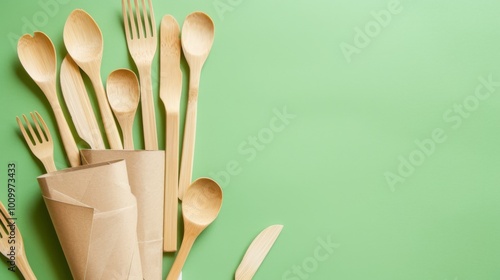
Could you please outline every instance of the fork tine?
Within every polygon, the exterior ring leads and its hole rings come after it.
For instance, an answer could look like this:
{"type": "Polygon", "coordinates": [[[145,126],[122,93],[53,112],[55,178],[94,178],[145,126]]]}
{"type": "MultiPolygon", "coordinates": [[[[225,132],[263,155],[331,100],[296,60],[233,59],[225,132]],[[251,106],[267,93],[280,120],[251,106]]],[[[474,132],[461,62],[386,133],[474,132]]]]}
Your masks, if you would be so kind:
{"type": "Polygon", "coordinates": [[[151,24],[152,32],[152,36],[155,37],[156,37],[156,32],[157,32],[156,28],[156,24],[155,20],[153,7],[152,4],[152,0],[149,0],[149,8],[151,24]]]}
{"type": "Polygon", "coordinates": [[[126,39],[130,39],[130,27],[129,18],[127,14],[128,10],[129,10],[127,1],[126,0],[122,0],[122,14],[124,22],[125,33],[126,35],[126,39]]]}
{"type": "Polygon", "coordinates": [[[145,4],[145,0],[142,0],[142,4],[141,6],[143,14],[143,20],[145,31],[145,37],[150,37],[151,35],[151,30],[149,20],[148,12],[147,8],[145,4]]]}
{"type": "Polygon", "coordinates": [[[142,7],[145,31],[145,37],[150,37],[152,36],[151,32],[151,28],[148,13],[148,9],[146,5],[145,0],[142,0],[142,7]]]}
{"type": "Polygon", "coordinates": [[[35,145],[40,144],[40,141],[38,137],[35,133],[32,127],[30,122],[26,116],[26,115],[23,114],[23,117],[27,125],[28,129],[35,144],[35,145]]]}
{"type": "Polygon", "coordinates": [[[46,138],[46,140],[50,142],[52,141],[52,137],[49,130],[47,125],[46,123],[41,116],[36,110],[34,113],[37,118],[38,118],[38,122],[35,122],[37,125],[38,128],[38,123],[42,124],[43,130],[40,130],[40,135],[44,134],[46,138]]]}
{"type": "Polygon", "coordinates": [[[31,139],[28,135],[22,122],[20,118],[16,116],[16,120],[26,142],[30,148],[30,150],[33,145],[33,143],[31,139]]]}
{"type": "Polygon", "coordinates": [[[4,213],[0,213],[0,238],[8,236],[8,231],[9,231],[8,227],[9,223],[7,223],[6,219],[3,214],[4,213]]]}
{"type": "Polygon", "coordinates": [[[0,212],[3,213],[7,213],[7,210],[1,201],[0,202],[0,212]]]}
{"type": "Polygon", "coordinates": [[[40,160],[48,173],[56,171],[57,169],[54,162],[53,149],[53,144],[52,137],[49,130],[47,125],[41,116],[38,112],[34,111],[35,112],[30,112],[31,117],[34,121],[37,134],[34,130],[26,115],[22,115],[23,118],[29,131],[25,127],[19,117],[16,117],[16,120],[25,139],[25,141],[28,145],[33,155],[40,160]]]}
{"type": "Polygon", "coordinates": [[[140,6],[138,0],[134,0],[135,5],[135,9],[137,18],[136,17],[137,23],[137,28],[139,32],[139,37],[137,38],[144,38],[144,31],[143,21],[141,18],[140,6]]]}
{"type": "Polygon", "coordinates": [[[0,202],[0,210],[1,216],[0,214],[0,219],[3,218],[5,219],[10,218],[10,215],[9,215],[7,210],[3,204],[3,203],[0,202]]]}
{"type": "Polygon", "coordinates": [[[131,1],[132,0],[127,0],[128,6],[128,16],[125,18],[128,18],[129,22],[127,22],[127,28],[130,23],[131,31],[131,35],[133,35],[128,38],[132,39],[138,39],[139,37],[137,29],[137,26],[135,18],[133,11],[133,7],[131,1]]]}
{"type": "Polygon", "coordinates": [[[6,234],[8,232],[7,228],[10,223],[7,222],[7,219],[11,217],[10,216],[2,203],[0,201],[0,222],[2,225],[0,227],[3,231],[4,229],[6,234]]]}
{"type": "Polygon", "coordinates": [[[43,143],[47,141],[48,141],[44,134],[44,133],[41,128],[38,121],[33,112],[30,112],[30,116],[31,116],[34,122],[37,133],[42,144],[43,143]]]}

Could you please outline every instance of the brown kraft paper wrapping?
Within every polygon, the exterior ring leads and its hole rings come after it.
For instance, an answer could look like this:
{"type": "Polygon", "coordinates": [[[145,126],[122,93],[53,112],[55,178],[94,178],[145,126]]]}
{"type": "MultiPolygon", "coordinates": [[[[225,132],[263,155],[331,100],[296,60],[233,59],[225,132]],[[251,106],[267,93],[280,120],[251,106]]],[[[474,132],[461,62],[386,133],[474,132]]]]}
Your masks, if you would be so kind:
{"type": "Polygon", "coordinates": [[[142,275],[136,229],[137,223],[137,202],[130,189],[125,161],[124,160],[71,168],[43,175],[37,178],[39,183],[44,200],[74,279],[107,279],[142,279],[142,275]]]}
{"type": "Polygon", "coordinates": [[[165,151],[111,150],[81,150],[82,165],[121,159],[125,159],[131,188],[132,192],[137,199],[138,211],[138,221],[137,232],[144,279],[149,280],[157,280],[162,279],[163,239],[163,209],[164,187],[165,151]]]}

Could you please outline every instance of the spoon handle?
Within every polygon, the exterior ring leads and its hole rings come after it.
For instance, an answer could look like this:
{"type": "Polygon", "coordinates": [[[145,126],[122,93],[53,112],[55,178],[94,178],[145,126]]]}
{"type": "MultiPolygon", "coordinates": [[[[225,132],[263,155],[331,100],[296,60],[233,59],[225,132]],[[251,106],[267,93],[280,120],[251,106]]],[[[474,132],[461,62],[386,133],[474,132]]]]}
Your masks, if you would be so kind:
{"type": "Polygon", "coordinates": [[[53,111],[55,116],[58,127],[66,154],[71,166],[74,167],[80,165],[80,157],[78,148],[69,127],[61,108],[59,101],[56,99],[51,101],[49,100],[53,111]]]}
{"type": "Polygon", "coordinates": [[[141,103],[143,123],[143,127],[145,147],[146,150],[158,150],[158,145],[156,125],[155,111],[154,104],[152,87],[151,70],[151,65],[146,64],[138,67],[140,81],[141,93],[141,103]]]}
{"type": "Polygon", "coordinates": [[[174,262],[172,267],[166,279],[167,280],[178,280],[178,278],[189,253],[197,237],[197,236],[185,233],[182,243],[174,262]]]}
{"type": "Polygon", "coordinates": [[[132,128],[133,123],[131,122],[127,122],[122,125],[122,130],[124,146],[124,150],[134,150],[133,133],[133,126],[132,128]]]}
{"type": "Polygon", "coordinates": [[[88,75],[91,81],[95,90],[101,115],[103,121],[104,127],[108,140],[111,149],[123,150],[123,148],[119,133],[110,108],[105,92],[100,75],[99,73],[92,75],[88,75]]]}
{"type": "Polygon", "coordinates": [[[184,134],[181,163],[179,181],[179,199],[183,200],[183,196],[187,188],[191,184],[193,162],[194,158],[195,138],[196,134],[197,104],[197,96],[198,88],[191,88],[189,92],[189,98],[187,106],[186,115],[184,134]],[[192,101],[193,92],[196,91],[196,97],[192,101]]]}

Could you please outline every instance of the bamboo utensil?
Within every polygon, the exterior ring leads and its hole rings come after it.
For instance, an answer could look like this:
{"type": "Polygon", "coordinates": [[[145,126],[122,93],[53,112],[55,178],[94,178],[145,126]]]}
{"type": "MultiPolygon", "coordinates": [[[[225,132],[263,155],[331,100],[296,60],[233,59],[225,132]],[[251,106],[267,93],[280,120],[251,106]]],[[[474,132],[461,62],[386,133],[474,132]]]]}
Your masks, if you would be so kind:
{"type": "Polygon", "coordinates": [[[56,62],[56,54],[54,46],[52,42],[48,36],[41,32],[35,32],[33,38],[28,33],[19,39],[17,49],[19,58],[24,68],[40,88],[46,97],[54,113],[65,151],[71,166],[76,166],[80,165],[80,158],[78,148],[63,113],[57,96],[56,85],[56,73],[57,69],[56,62]]]}
{"type": "Polygon", "coordinates": [[[95,90],[105,130],[111,149],[123,149],[117,127],[107,100],[101,77],[101,67],[103,48],[103,41],[102,34],[97,24],[89,14],[82,10],[77,9],[70,14],[65,24],[63,35],[66,48],[73,59],[76,63],[89,77],[95,90]]]}
{"type": "Polygon", "coordinates": [[[248,248],[239,266],[236,271],[235,276],[235,280],[251,280],[253,277],[271,248],[279,235],[284,225],[273,225],[263,230],[252,242],[248,248]]]}
{"type": "Polygon", "coordinates": [[[187,16],[183,25],[181,39],[183,52],[190,68],[189,94],[186,115],[182,155],[179,182],[179,198],[182,200],[185,190],[191,181],[194,154],[196,127],[197,103],[201,71],[208,56],[214,40],[214,24],[210,17],[204,13],[200,12],[196,12],[187,16]]]}
{"type": "Polygon", "coordinates": [[[133,135],[133,124],[135,115],[139,101],[140,95],[139,83],[135,74],[135,73],[127,69],[119,69],[112,72],[109,76],[107,82],[107,94],[110,105],[121,127],[122,131],[124,146],[124,150],[134,150],[133,135]]]}
{"type": "Polygon", "coordinates": [[[67,54],[62,63],[60,73],[60,80],[63,96],[78,134],[92,149],[105,149],[105,147],[95,115],[88,96],[82,76],[78,67],[71,57],[67,54]]]}
{"type": "Polygon", "coordinates": [[[41,161],[45,168],[47,173],[53,172],[57,170],[55,165],[53,153],[53,142],[52,137],[48,128],[45,122],[39,113],[35,111],[36,112],[29,112],[35,124],[36,130],[36,134],[33,129],[27,117],[23,114],[23,118],[28,128],[29,134],[25,129],[19,117],[16,117],[16,120],[25,140],[33,154],[41,161]]]}
{"type": "Polygon", "coordinates": [[[200,178],[193,182],[186,191],[182,206],[184,222],[184,236],[182,244],[171,269],[166,279],[169,280],[177,280],[180,273],[190,251],[196,239],[202,231],[214,221],[218,215],[222,204],[223,197],[222,190],[216,182],[208,178],[200,178]]]}
{"type": "Polygon", "coordinates": [[[0,251],[3,255],[9,259],[9,254],[11,254],[12,247],[14,247],[15,260],[15,264],[20,271],[23,276],[25,280],[35,280],[37,279],[28,262],[25,250],[22,236],[14,220],[9,213],[2,203],[0,201],[0,251]],[[12,235],[15,239],[11,239],[12,235]],[[14,240],[15,243],[12,243],[12,240],[14,240]]]}
{"type": "Polygon", "coordinates": [[[164,252],[173,252],[177,250],[177,229],[178,195],[179,155],[179,115],[182,86],[182,73],[180,67],[180,56],[181,50],[179,25],[173,16],[167,15],[162,18],[160,33],[161,38],[160,63],[161,78],[160,83],[160,97],[165,107],[166,115],[166,146],[165,176],[164,239],[163,248],[164,252]]]}
{"type": "Polygon", "coordinates": [[[157,44],[156,25],[151,0],[148,0],[148,5],[147,7],[144,0],[141,1],[135,0],[135,18],[134,15],[134,9],[131,4],[131,0],[122,0],[122,7],[125,31],[129,52],[133,59],[138,69],[141,88],[141,100],[145,148],[147,150],[158,150],[158,145],[155,112],[152,88],[151,69],[152,62],[156,52],[157,44]]]}

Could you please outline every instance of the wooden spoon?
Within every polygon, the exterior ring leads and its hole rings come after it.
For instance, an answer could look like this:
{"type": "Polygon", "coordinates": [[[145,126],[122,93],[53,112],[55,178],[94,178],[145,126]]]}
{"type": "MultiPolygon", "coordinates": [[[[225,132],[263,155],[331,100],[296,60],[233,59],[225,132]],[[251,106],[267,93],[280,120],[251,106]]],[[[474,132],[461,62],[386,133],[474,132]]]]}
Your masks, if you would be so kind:
{"type": "Polygon", "coordinates": [[[56,61],[56,54],[54,46],[52,42],[48,36],[41,32],[35,32],[33,37],[27,33],[19,39],[17,49],[19,58],[24,68],[40,88],[45,95],[54,113],[58,127],[69,162],[72,167],[80,165],[80,158],[78,148],[69,127],[61,108],[58,98],[56,88],[56,74],[57,70],[56,61]]]}
{"type": "Polygon", "coordinates": [[[166,279],[169,280],[177,280],[180,273],[190,251],[196,239],[202,231],[216,219],[221,208],[223,197],[222,190],[216,182],[208,178],[200,178],[193,182],[186,191],[183,202],[182,207],[184,223],[184,237],[179,251],[172,267],[166,279]]]}
{"type": "Polygon", "coordinates": [[[214,25],[212,19],[204,13],[200,12],[194,12],[186,17],[182,29],[181,39],[183,52],[190,68],[189,94],[186,114],[182,156],[179,181],[179,198],[182,200],[185,190],[190,183],[192,176],[192,172],[194,153],[196,126],[197,103],[201,71],[211,49],[214,38],[214,25]]]}
{"type": "Polygon", "coordinates": [[[78,9],[72,12],[65,23],[63,35],[65,46],[71,56],[76,63],[89,77],[95,90],[105,130],[111,149],[123,149],[118,130],[108,103],[102,81],[100,69],[102,60],[103,46],[103,41],[102,34],[97,24],[89,14],[82,10],[78,9]]]}
{"type": "Polygon", "coordinates": [[[133,124],[136,111],[139,103],[140,93],[139,83],[135,73],[127,69],[119,69],[112,72],[109,76],[107,82],[107,94],[110,105],[119,123],[122,130],[124,146],[124,150],[134,150],[133,137],[133,124]]]}

